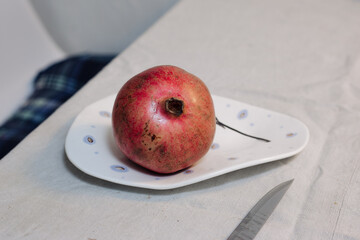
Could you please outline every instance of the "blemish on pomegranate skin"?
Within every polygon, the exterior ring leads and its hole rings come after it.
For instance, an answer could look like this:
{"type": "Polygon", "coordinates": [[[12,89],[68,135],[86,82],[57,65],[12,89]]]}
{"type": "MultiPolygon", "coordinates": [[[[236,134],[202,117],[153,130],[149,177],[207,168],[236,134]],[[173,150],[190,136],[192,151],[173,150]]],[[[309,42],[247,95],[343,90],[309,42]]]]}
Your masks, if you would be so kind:
{"type": "Polygon", "coordinates": [[[156,135],[153,134],[151,137],[151,141],[153,142],[155,140],[156,136],[156,135]]]}
{"type": "Polygon", "coordinates": [[[149,121],[148,120],[145,124],[144,128],[143,129],[143,134],[140,136],[145,136],[147,134],[149,125],[149,121]]]}
{"type": "Polygon", "coordinates": [[[136,84],[135,89],[141,89],[143,85],[144,81],[144,79],[140,79],[142,80],[136,83],[138,84],[136,84]]]}
{"type": "Polygon", "coordinates": [[[142,156],[143,154],[143,152],[141,148],[135,148],[133,152],[133,155],[142,156]]]}
{"type": "Polygon", "coordinates": [[[166,147],[163,145],[162,144],[159,148],[159,152],[161,156],[164,156],[166,153],[166,147]]]}

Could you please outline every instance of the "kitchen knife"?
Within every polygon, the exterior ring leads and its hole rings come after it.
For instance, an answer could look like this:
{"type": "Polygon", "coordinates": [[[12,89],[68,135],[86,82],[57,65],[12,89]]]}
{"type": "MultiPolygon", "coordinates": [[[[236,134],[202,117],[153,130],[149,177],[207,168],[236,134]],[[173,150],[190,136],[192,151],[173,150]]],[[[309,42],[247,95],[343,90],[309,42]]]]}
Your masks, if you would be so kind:
{"type": "Polygon", "coordinates": [[[275,187],[263,196],[249,212],[227,239],[228,240],[249,240],[254,239],[256,235],[260,230],[282,198],[292,183],[294,179],[287,181],[282,183],[275,187]]]}

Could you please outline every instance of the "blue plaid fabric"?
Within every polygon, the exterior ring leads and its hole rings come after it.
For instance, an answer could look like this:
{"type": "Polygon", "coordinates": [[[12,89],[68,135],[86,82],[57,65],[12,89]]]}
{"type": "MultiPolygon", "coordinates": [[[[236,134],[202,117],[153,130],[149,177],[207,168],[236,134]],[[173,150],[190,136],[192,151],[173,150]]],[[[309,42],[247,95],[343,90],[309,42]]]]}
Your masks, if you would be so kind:
{"type": "Polygon", "coordinates": [[[7,120],[4,124],[0,126],[0,160],[13,148],[48,117],[63,103],[67,100],[114,58],[113,54],[101,56],[94,55],[82,55],[80,56],[74,56],[54,64],[38,73],[34,80],[34,91],[24,104],[18,109],[16,113],[7,120]]]}

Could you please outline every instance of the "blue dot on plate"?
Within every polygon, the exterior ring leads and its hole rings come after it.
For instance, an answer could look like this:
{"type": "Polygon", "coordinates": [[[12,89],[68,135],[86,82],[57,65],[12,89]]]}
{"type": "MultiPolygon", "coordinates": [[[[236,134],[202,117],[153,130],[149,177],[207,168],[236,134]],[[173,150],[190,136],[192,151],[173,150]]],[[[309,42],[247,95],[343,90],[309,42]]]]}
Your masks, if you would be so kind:
{"type": "Polygon", "coordinates": [[[193,170],[188,169],[184,171],[184,174],[189,174],[193,173],[193,170]]]}
{"type": "Polygon", "coordinates": [[[128,168],[126,166],[118,165],[113,165],[112,164],[111,169],[117,172],[128,172],[128,168]]]}
{"type": "Polygon", "coordinates": [[[94,137],[90,135],[86,135],[83,139],[83,142],[88,143],[86,144],[92,145],[96,143],[96,141],[94,137]]]}
{"type": "Polygon", "coordinates": [[[244,110],[242,110],[238,113],[237,117],[239,118],[237,119],[243,119],[247,117],[248,116],[248,112],[245,108],[244,110]]]}
{"type": "Polygon", "coordinates": [[[294,137],[298,134],[297,133],[291,132],[289,133],[287,133],[286,136],[287,137],[289,138],[294,137]]]}
{"type": "Polygon", "coordinates": [[[111,113],[107,111],[101,111],[99,112],[100,116],[104,117],[109,118],[111,117],[111,113]]]}
{"type": "Polygon", "coordinates": [[[217,149],[219,148],[219,144],[218,143],[214,143],[211,145],[211,149],[214,149],[212,150],[217,149]]]}

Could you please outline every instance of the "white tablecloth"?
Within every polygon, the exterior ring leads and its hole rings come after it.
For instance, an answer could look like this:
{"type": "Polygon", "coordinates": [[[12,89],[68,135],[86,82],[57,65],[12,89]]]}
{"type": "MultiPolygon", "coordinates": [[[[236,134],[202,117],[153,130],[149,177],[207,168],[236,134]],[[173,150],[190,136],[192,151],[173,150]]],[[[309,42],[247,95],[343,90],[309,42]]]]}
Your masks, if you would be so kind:
{"type": "Polygon", "coordinates": [[[38,128],[0,162],[0,239],[102,239],[225,239],[262,195],[279,183],[294,178],[294,182],[258,235],[256,239],[360,239],[360,161],[359,157],[360,141],[360,1],[355,0],[255,1],[182,0],[158,22],[38,128]],[[159,64],[170,64],[179,66],[200,77],[207,85],[212,93],[287,114],[299,119],[308,126],[311,136],[307,147],[299,154],[290,158],[241,170],[188,186],[172,190],[160,191],[129,187],[110,183],[84,174],[70,163],[64,151],[65,136],[75,117],[87,105],[117,91],[130,77],[143,70],[159,64]]]}

